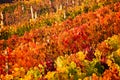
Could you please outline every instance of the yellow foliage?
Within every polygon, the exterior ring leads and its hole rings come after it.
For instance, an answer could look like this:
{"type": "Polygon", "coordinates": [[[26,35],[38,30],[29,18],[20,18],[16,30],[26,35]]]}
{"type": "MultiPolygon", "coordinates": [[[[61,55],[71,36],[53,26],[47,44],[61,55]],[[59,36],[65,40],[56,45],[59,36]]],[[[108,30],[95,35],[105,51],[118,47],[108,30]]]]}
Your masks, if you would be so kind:
{"type": "Polygon", "coordinates": [[[83,61],[85,58],[85,54],[81,51],[76,54],[81,61],[83,61]]]}
{"type": "Polygon", "coordinates": [[[11,75],[6,75],[5,78],[5,80],[13,80],[13,76],[11,75]]]}
{"type": "Polygon", "coordinates": [[[120,49],[117,50],[117,55],[119,55],[120,57],[120,49]]]}
{"type": "Polygon", "coordinates": [[[56,72],[48,72],[46,76],[44,77],[47,78],[49,80],[54,80],[54,76],[56,72]]]}
{"type": "Polygon", "coordinates": [[[112,61],[109,59],[107,59],[107,63],[109,67],[110,66],[112,65],[112,61]]]}

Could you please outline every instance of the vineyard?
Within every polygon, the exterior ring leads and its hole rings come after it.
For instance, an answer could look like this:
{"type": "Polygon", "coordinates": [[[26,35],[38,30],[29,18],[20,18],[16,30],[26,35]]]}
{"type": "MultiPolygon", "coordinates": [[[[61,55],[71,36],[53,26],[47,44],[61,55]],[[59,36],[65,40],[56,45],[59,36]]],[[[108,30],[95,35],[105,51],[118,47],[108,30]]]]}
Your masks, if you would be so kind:
{"type": "Polygon", "coordinates": [[[35,0],[21,1],[13,0],[16,2],[0,4],[0,22],[1,20],[0,29],[0,80],[120,80],[120,0],[35,0]]]}

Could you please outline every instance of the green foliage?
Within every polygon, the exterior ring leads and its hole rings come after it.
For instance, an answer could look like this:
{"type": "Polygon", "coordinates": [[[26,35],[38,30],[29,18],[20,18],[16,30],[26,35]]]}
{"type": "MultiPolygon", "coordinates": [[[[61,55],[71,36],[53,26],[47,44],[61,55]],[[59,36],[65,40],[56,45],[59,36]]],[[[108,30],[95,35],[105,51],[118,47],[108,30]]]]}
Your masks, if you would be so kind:
{"type": "Polygon", "coordinates": [[[25,26],[24,28],[24,26],[17,29],[18,30],[14,33],[20,36],[22,36],[26,31],[30,31],[31,27],[27,25],[27,27],[25,26]]]}
{"type": "Polygon", "coordinates": [[[120,56],[116,54],[115,53],[113,57],[115,62],[115,63],[119,65],[120,67],[120,56]]]}
{"type": "Polygon", "coordinates": [[[31,76],[34,77],[30,79],[38,80],[39,76],[40,78],[41,76],[39,69],[35,67],[34,69],[31,69],[28,71],[26,76],[31,76]]]}
{"type": "Polygon", "coordinates": [[[95,73],[100,76],[101,75],[102,75],[105,69],[103,65],[102,66],[100,62],[99,61],[99,60],[94,59],[93,61],[89,62],[90,61],[85,61],[86,69],[85,67],[86,71],[86,74],[87,72],[86,76],[92,76],[93,73],[95,73]]]}
{"type": "Polygon", "coordinates": [[[5,39],[5,40],[9,38],[10,36],[9,32],[7,31],[1,31],[0,34],[0,39],[5,39]]]}
{"type": "Polygon", "coordinates": [[[96,69],[97,67],[97,74],[100,75],[104,72],[105,69],[103,65],[102,66],[100,62],[97,62],[95,66],[96,69]]]}
{"type": "Polygon", "coordinates": [[[85,67],[86,71],[86,76],[92,76],[93,73],[97,73],[97,68],[95,68],[95,66],[97,62],[95,60],[91,61],[93,62],[85,61],[86,69],[85,67]]]}
{"type": "Polygon", "coordinates": [[[46,19],[45,21],[44,19],[44,24],[47,24],[45,25],[51,26],[54,21],[51,19],[46,19]]]}
{"type": "Polygon", "coordinates": [[[120,49],[120,37],[118,35],[114,35],[114,36],[111,37],[113,38],[109,38],[104,42],[107,42],[114,51],[118,49],[119,47],[120,49]]]}
{"type": "Polygon", "coordinates": [[[45,14],[49,12],[49,7],[47,6],[43,7],[39,10],[39,15],[45,14]]]}
{"type": "Polygon", "coordinates": [[[16,5],[12,5],[14,6],[6,6],[3,10],[3,12],[7,13],[8,12],[13,13],[15,8],[18,6],[16,5]]]}

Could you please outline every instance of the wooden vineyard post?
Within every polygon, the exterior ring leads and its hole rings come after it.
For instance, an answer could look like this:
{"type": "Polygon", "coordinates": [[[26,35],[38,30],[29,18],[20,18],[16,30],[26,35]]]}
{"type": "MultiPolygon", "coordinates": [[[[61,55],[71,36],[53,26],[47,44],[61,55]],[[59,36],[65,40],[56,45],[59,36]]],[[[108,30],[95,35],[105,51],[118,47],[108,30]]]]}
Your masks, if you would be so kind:
{"type": "Polygon", "coordinates": [[[22,5],[22,10],[24,13],[24,5],[22,5]]]}
{"type": "Polygon", "coordinates": [[[92,76],[91,77],[90,75],[89,80],[92,80],[92,76]]]}
{"type": "Polygon", "coordinates": [[[79,5],[80,7],[81,1],[81,0],[78,0],[79,5]]]}
{"type": "Polygon", "coordinates": [[[70,0],[67,0],[67,6],[69,2],[69,1],[70,0]]]}
{"type": "Polygon", "coordinates": [[[72,1],[73,6],[75,6],[75,1],[73,0],[72,1]]]}
{"type": "Polygon", "coordinates": [[[31,8],[31,17],[30,22],[34,22],[35,20],[38,16],[37,15],[37,11],[34,12],[33,9],[32,5],[31,8]]]}
{"type": "MultiPolygon", "coordinates": [[[[6,59],[5,66],[6,72],[8,75],[8,68],[9,70],[8,63],[8,59],[6,59]]],[[[5,55],[8,56],[8,53],[6,49],[5,51],[5,55]]]]}
{"type": "Polygon", "coordinates": [[[52,1],[50,0],[49,2],[50,8],[52,5],[52,1]]]}
{"type": "Polygon", "coordinates": [[[34,19],[33,9],[31,5],[31,18],[34,19]]]}
{"type": "Polygon", "coordinates": [[[56,6],[56,11],[57,13],[59,8],[58,7],[58,3],[56,6]]]}
{"type": "Polygon", "coordinates": [[[35,12],[35,20],[37,17],[37,12],[35,12]]]}
{"type": "Polygon", "coordinates": [[[64,11],[64,19],[66,19],[66,11],[64,11]]]}
{"type": "Polygon", "coordinates": [[[3,13],[2,12],[0,13],[1,19],[1,23],[0,21],[1,28],[3,28],[4,22],[3,23],[4,16],[3,18],[3,13]]]}
{"type": "Polygon", "coordinates": [[[60,9],[61,11],[63,7],[61,3],[60,5],[60,9]]]}
{"type": "Polygon", "coordinates": [[[65,4],[66,10],[69,4],[69,0],[66,0],[66,6],[65,4]]]}
{"type": "Polygon", "coordinates": [[[76,3],[78,7],[80,4],[80,0],[77,0],[77,3],[76,3]]]}

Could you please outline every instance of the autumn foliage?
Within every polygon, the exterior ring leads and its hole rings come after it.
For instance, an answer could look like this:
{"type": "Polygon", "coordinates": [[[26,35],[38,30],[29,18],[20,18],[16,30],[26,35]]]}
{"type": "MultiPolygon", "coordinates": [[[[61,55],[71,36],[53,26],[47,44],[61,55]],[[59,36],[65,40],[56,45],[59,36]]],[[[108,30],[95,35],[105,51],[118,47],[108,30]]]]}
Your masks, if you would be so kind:
{"type": "Polygon", "coordinates": [[[12,79],[20,80],[18,79],[25,80],[77,80],[82,79],[87,80],[91,79],[96,80],[105,80],[103,79],[110,80],[119,80],[120,78],[120,61],[119,63],[120,57],[120,2],[116,2],[102,7],[93,11],[84,12],[78,15],[74,18],[69,18],[64,21],[60,22],[55,22],[49,26],[45,25],[45,26],[39,28],[35,27],[28,32],[28,31],[23,32],[21,37],[20,35],[15,34],[11,35],[11,37],[6,40],[2,39],[0,42],[0,79],[5,80],[9,79],[14,80],[12,79]]]}

